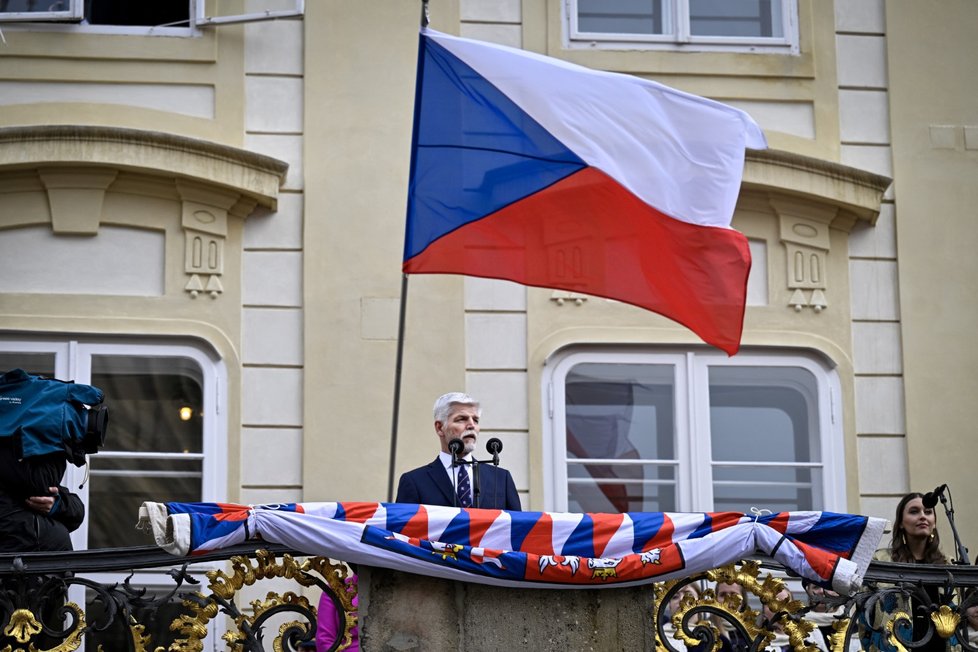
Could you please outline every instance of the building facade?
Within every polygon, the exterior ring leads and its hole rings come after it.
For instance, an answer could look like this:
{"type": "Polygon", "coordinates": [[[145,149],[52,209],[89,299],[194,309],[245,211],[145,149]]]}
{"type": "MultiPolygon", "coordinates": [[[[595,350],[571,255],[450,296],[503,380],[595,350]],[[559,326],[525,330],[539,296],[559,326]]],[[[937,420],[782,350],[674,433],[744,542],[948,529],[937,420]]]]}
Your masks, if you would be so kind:
{"type": "MultiPolygon", "coordinates": [[[[352,3],[249,0],[217,3],[165,2],[175,16],[121,16],[97,10],[77,21],[4,21],[0,60],[0,367],[20,366],[105,388],[113,418],[107,450],[94,456],[84,490],[91,517],[75,538],[77,547],[140,543],[129,527],[140,500],[216,500],[251,503],[302,500],[385,500],[388,492],[392,430],[397,432],[395,472],[429,462],[437,450],[430,409],[436,395],[461,388],[484,401],[483,438],[499,436],[526,508],[570,511],[808,509],[856,512],[888,517],[901,494],[949,484],[964,544],[978,537],[978,508],[967,501],[976,448],[967,411],[978,357],[969,343],[977,312],[968,287],[974,263],[978,107],[974,93],[974,2],[951,0],[938,14],[911,0],[773,0],[737,16],[716,1],[660,0],[647,9],[583,0],[430,0],[431,28],[542,53],[591,67],[638,75],[742,108],[763,127],[771,149],[748,154],[734,226],[749,238],[753,257],[742,351],[729,358],[666,319],[613,301],[483,279],[400,275],[420,3],[392,0],[352,3]],[[402,287],[407,288],[400,375],[395,374],[402,287]]],[[[7,5],[10,19],[32,7],[24,2],[7,5]]],[[[954,553],[946,523],[944,552],[954,553]]]]}

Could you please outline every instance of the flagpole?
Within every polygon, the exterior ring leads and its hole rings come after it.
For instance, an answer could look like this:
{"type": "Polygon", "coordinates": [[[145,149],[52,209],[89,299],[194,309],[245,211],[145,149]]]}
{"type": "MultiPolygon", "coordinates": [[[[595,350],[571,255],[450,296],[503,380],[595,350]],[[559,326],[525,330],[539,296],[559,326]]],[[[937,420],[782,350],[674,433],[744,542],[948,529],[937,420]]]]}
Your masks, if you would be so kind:
{"type": "Polygon", "coordinates": [[[396,461],[397,437],[402,369],[406,312],[406,303],[408,280],[407,274],[402,274],[396,357],[392,415],[387,496],[387,502],[394,502],[394,480],[396,461]]]}

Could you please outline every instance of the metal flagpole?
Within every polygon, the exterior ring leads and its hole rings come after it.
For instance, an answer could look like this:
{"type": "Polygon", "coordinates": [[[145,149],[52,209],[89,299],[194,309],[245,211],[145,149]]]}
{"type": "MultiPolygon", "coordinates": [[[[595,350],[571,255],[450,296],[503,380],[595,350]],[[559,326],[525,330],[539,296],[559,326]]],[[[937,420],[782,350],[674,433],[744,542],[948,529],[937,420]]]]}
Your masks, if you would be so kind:
{"type": "Polygon", "coordinates": [[[398,330],[398,339],[395,366],[395,376],[393,398],[392,421],[390,444],[390,453],[387,496],[387,502],[393,502],[394,480],[396,460],[397,436],[402,368],[406,310],[406,302],[408,282],[407,273],[402,275],[398,330]]]}

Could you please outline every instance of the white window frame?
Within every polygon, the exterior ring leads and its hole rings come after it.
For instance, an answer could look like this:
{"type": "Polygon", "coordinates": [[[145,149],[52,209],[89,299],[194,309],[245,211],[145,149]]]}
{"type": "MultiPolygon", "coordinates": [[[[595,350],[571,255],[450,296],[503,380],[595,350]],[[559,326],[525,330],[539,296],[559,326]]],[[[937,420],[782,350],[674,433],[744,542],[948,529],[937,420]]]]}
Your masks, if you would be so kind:
{"type": "Polygon", "coordinates": [[[0,23],[51,23],[47,25],[32,25],[32,29],[41,28],[45,30],[64,31],[81,31],[91,33],[109,33],[139,35],[184,36],[200,35],[199,27],[244,23],[290,18],[300,18],[304,16],[304,0],[291,0],[293,7],[286,9],[269,9],[225,16],[209,15],[207,10],[208,0],[187,0],[189,7],[189,19],[188,24],[152,26],[93,25],[84,21],[84,8],[85,0],[65,0],[69,8],[62,11],[36,12],[0,12],[0,23]]]}
{"type": "Polygon", "coordinates": [[[844,433],[840,409],[841,386],[837,371],[820,357],[799,351],[755,352],[743,351],[732,358],[718,351],[699,350],[682,352],[665,350],[649,351],[591,348],[572,348],[558,353],[548,362],[542,382],[544,413],[543,432],[544,454],[544,504],[547,511],[568,511],[568,492],[564,379],[575,365],[586,363],[672,365],[675,373],[676,475],[677,510],[682,511],[711,511],[713,503],[713,463],[710,439],[709,368],[715,366],[796,367],[809,371],[815,379],[817,396],[813,397],[819,432],[819,462],[811,465],[822,468],[822,510],[845,512],[846,504],[844,433]]]}
{"type": "Polygon", "coordinates": [[[663,0],[665,21],[671,24],[672,32],[657,35],[629,33],[587,32],[579,30],[578,0],[565,0],[562,7],[565,28],[564,45],[570,48],[605,49],[620,49],[681,50],[700,51],[709,50],[739,52],[760,52],[794,54],[799,52],[798,10],[797,0],[775,0],[781,3],[782,37],[695,36],[691,34],[689,15],[689,0],[663,0]]]}
{"type": "MultiPolygon", "coordinates": [[[[226,384],[226,368],[223,361],[199,348],[188,344],[150,341],[128,342],[69,339],[11,339],[1,337],[0,346],[4,351],[51,354],[55,356],[55,377],[90,385],[91,373],[91,359],[93,355],[116,355],[138,357],[179,357],[191,359],[199,365],[203,379],[202,462],[201,502],[220,502],[226,500],[227,484],[227,455],[226,392],[221,390],[226,384]]],[[[85,477],[85,467],[79,468],[69,464],[64,481],[84,502],[87,510],[89,505],[88,484],[82,484],[85,477]]],[[[88,549],[88,518],[71,535],[74,550],[88,549]]],[[[111,443],[111,397],[107,397],[107,403],[110,407],[110,424],[107,434],[111,443]]],[[[95,454],[112,458],[112,452],[104,451],[95,454]]]]}

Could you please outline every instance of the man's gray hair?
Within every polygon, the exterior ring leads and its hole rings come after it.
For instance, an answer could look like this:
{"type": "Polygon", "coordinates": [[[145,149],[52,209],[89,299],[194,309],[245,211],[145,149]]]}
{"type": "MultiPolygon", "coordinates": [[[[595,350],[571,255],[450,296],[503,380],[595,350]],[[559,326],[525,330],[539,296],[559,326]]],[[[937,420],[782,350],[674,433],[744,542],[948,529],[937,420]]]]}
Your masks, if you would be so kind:
{"type": "Polygon", "coordinates": [[[452,410],[452,405],[467,405],[472,406],[477,410],[477,415],[481,417],[481,407],[478,400],[462,392],[452,392],[440,396],[434,403],[433,411],[434,421],[445,423],[452,410]]]}

